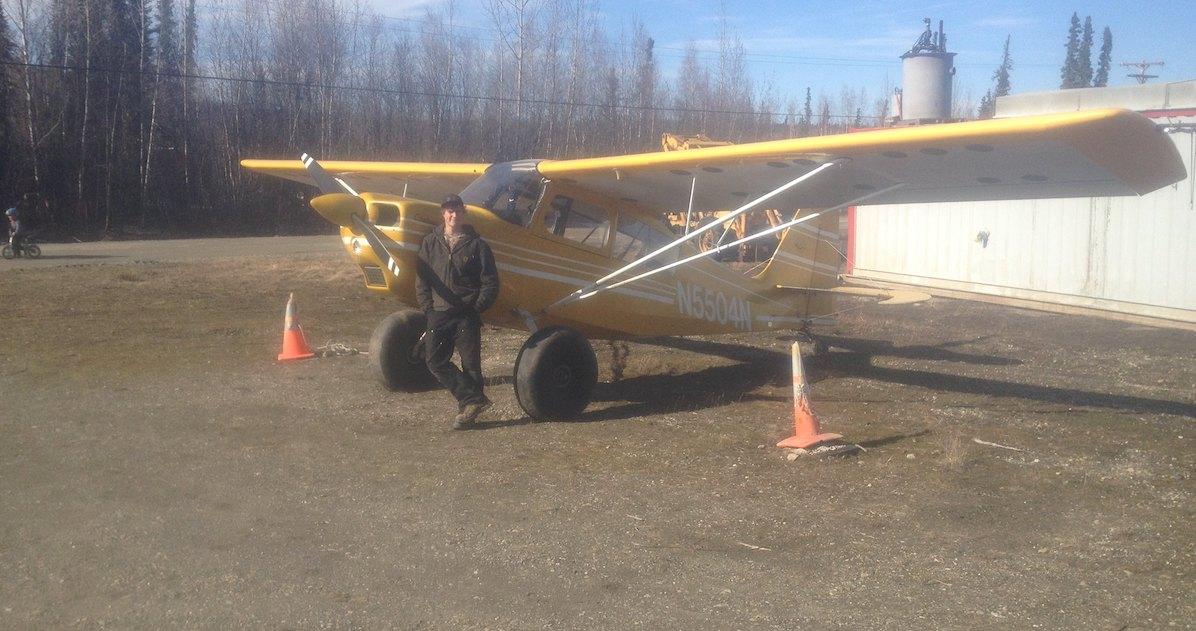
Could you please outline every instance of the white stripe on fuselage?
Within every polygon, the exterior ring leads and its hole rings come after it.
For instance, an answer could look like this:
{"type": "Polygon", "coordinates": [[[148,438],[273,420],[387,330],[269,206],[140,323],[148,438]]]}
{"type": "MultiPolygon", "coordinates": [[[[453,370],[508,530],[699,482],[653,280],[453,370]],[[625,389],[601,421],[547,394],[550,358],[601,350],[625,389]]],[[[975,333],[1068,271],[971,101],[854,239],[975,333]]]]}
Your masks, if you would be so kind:
{"type": "Polygon", "coordinates": [[[810,237],[828,240],[840,240],[840,235],[836,232],[827,231],[805,224],[798,224],[790,227],[790,229],[796,230],[810,237]]]}
{"type": "MultiPolygon", "coordinates": [[[[592,273],[596,277],[600,275],[604,275],[610,271],[610,266],[598,264],[552,254],[520,246],[489,236],[483,236],[487,243],[529,254],[537,258],[530,258],[522,257],[521,260],[532,262],[540,262],[544,259],[554,259],[563,263],[563,267],[573,266],[569,271],[578,274],[584,275],[592,273]],[[593,271],[588,272],[586,268],[593,271]]],[[[670,284],[659,281],[646,279],[642,283],[655,286],[654,288],[663,293],[671,293],[673,289],[670,284]]],[[[404,219],[414,224],[434,229],[439,226],[413,219],[404,219]]],[[[521,258],[516,255],[507,254],[514,258],[521,258]]]]}
{"type": "MultiPolygon", "coordinates": [[[[592,281],[545,272],[541,272],[505,263],[499,263],[497,268],[524,276],[556,281],[580,287],[588,286],[592,281]]],[[[656,292],[620,288],[612,290],[616,293],[667,304],[675,304],[676,297],[673,288],[663,283],[654,282],[656,292]]],[[[690,270],[749,295],[763,303],[768,303],[782,309],[792,308],[789,304],[775,300],[751,290],[733,280],[716,275],[693,266],[690,270]]],[[[609,269],[593,264],[579,261],[532,250],[486,237],[487,242],[515,250],[519,250],[543,257],[554,258],[568,264],[583,265],[604,272],[609,269]]],[[[392,241],[404,249],[418,251],[419,247],[413,244],[401,241],[392,241]]],[[[540,262],[539,260],[516,256],[508,253],[506,257],[532,262],[540,262]]],[[[434,228],[431,224],[410,219],[405,219],[411,223],[434,228]]],[[[393,230],[410,234],[420,233],[389,227],[388,231],[393,230]]],[[[567,269],[574,274],[585,274],[585,272],[577,269],[567,269]]],[[[345,243],[352,241],[350,236],[345,243]]],[[[745,276],[743,280],[751,280],[745,276]]]]}
{"type": "MultiPolygon", "coordinates": [[[[526,276],[559,282],[579,287],[587,287],[591,282],[582,279],[529,269],[505,263],[498,263],[497,267],[502,270],[526,276]]],[[[636,298],[669,304],[675,304],[675,297],[664,297],[657,294],[623,288],[619,288],[611,291],[636,298]]]]}
{"type": "MultiPolygon", "coordinates": [[[[534,270],[512,264],[495,262],[498,269],[523,276],[547,280],[551,280],[578,287],[588,286],[590,281],[579,278],[534,270]]],[[[625,288],[613,290],[620,294],[632,297],[671,305],[675,303],[675,297],[671,294],[663,295],[656,293],[641,291],[625,288]]],[[[417,251],[419,246],[406,242],[392,240],[393,243],[403,249],[417,251]]],[[[394,267],[390,270],[397,276],[399,267],[392,256],[391,263],[394,267]]]]}
{"type": "Polygon", "coordinates": [[[805,318],[792,316],[757,316],[755,320],[761,322],[779,324],[800,324],[809,322],[815,324],[834,324],[834,319],[829,316],[818,316],[805,318]]]}

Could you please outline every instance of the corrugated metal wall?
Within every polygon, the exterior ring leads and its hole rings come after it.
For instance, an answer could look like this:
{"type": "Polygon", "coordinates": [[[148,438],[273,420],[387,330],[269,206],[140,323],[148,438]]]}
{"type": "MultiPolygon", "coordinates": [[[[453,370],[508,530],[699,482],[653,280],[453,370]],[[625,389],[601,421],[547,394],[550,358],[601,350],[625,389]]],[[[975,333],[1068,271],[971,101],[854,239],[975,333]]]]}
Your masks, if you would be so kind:
{"type": "MultiPolygon", "coordinates": [[[[1091,198],[945,204],[923,204],[862,207],[856,210],[853,276],[871,279],[1119,311],[1196,323],[1196,182],[1192,175],[1196,153],[1191,126],[1170,134],[1184,160],[1189,179],[1141,197],[1091,198]]],[[[1192,123],[1195,117],[1170,121],[1192,123]]]]}

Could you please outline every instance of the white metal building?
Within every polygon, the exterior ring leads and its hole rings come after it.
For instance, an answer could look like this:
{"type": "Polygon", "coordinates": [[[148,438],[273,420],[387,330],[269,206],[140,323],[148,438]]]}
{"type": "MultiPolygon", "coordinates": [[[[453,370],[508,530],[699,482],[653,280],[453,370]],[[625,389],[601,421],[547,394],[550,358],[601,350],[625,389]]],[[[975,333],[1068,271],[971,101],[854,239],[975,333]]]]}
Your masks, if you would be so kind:
{"type": "Polygon", "coordinates": [[[1157,121],[1175,143],[1189,175],[1186,180],[1140,197],[1047,199],[1043,200],[874,206],[855,209],[848,218],[850,278],[914,285],[952,296],[955,292],[1027,306],[1060,310],[1083,308],[1196,324],[1196,182],[1192,176],[1196,155],[1193,133],[1196,123],[1196,80],[1182,82],[1014,95],[997,99],[997,117],[1005,117],[1109,107],[1133,109],[1157,121]]]}

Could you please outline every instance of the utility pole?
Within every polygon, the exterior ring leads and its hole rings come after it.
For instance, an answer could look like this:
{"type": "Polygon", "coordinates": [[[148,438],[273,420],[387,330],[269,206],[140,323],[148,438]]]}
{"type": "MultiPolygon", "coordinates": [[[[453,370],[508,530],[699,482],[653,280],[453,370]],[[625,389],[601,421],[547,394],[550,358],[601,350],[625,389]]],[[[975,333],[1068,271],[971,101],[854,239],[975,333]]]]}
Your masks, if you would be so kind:
{"type": "Polygon", "coordinates": [[[1164,66],[1164,61],[1143,61],[1139,62],[1124,62],[1119,65],[1129,68],[1138,68],[1140,72],[1128,74],[1126,76],[1137,80],[1139,84],[1145,84],[1148,79],[1155,78],[1159,76],[1146,73],[1150,66],[1164,66]]]}

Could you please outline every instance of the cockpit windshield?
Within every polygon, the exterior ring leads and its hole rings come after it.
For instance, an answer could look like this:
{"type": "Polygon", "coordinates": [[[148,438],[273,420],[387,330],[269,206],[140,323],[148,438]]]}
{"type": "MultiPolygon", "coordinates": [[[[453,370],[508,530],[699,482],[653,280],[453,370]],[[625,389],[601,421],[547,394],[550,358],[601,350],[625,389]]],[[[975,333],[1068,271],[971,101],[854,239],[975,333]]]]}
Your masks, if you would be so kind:
{"type": "Polygon", "coordinates": [[[499,163],[489,166],[485,173],[464,189],[459,195],[466,204],[484,207],[509,222],[524,226],[528,225],[542,195],[544,182],[536,168],[537,160],[524,160],[513,162],[499,163]]]}

